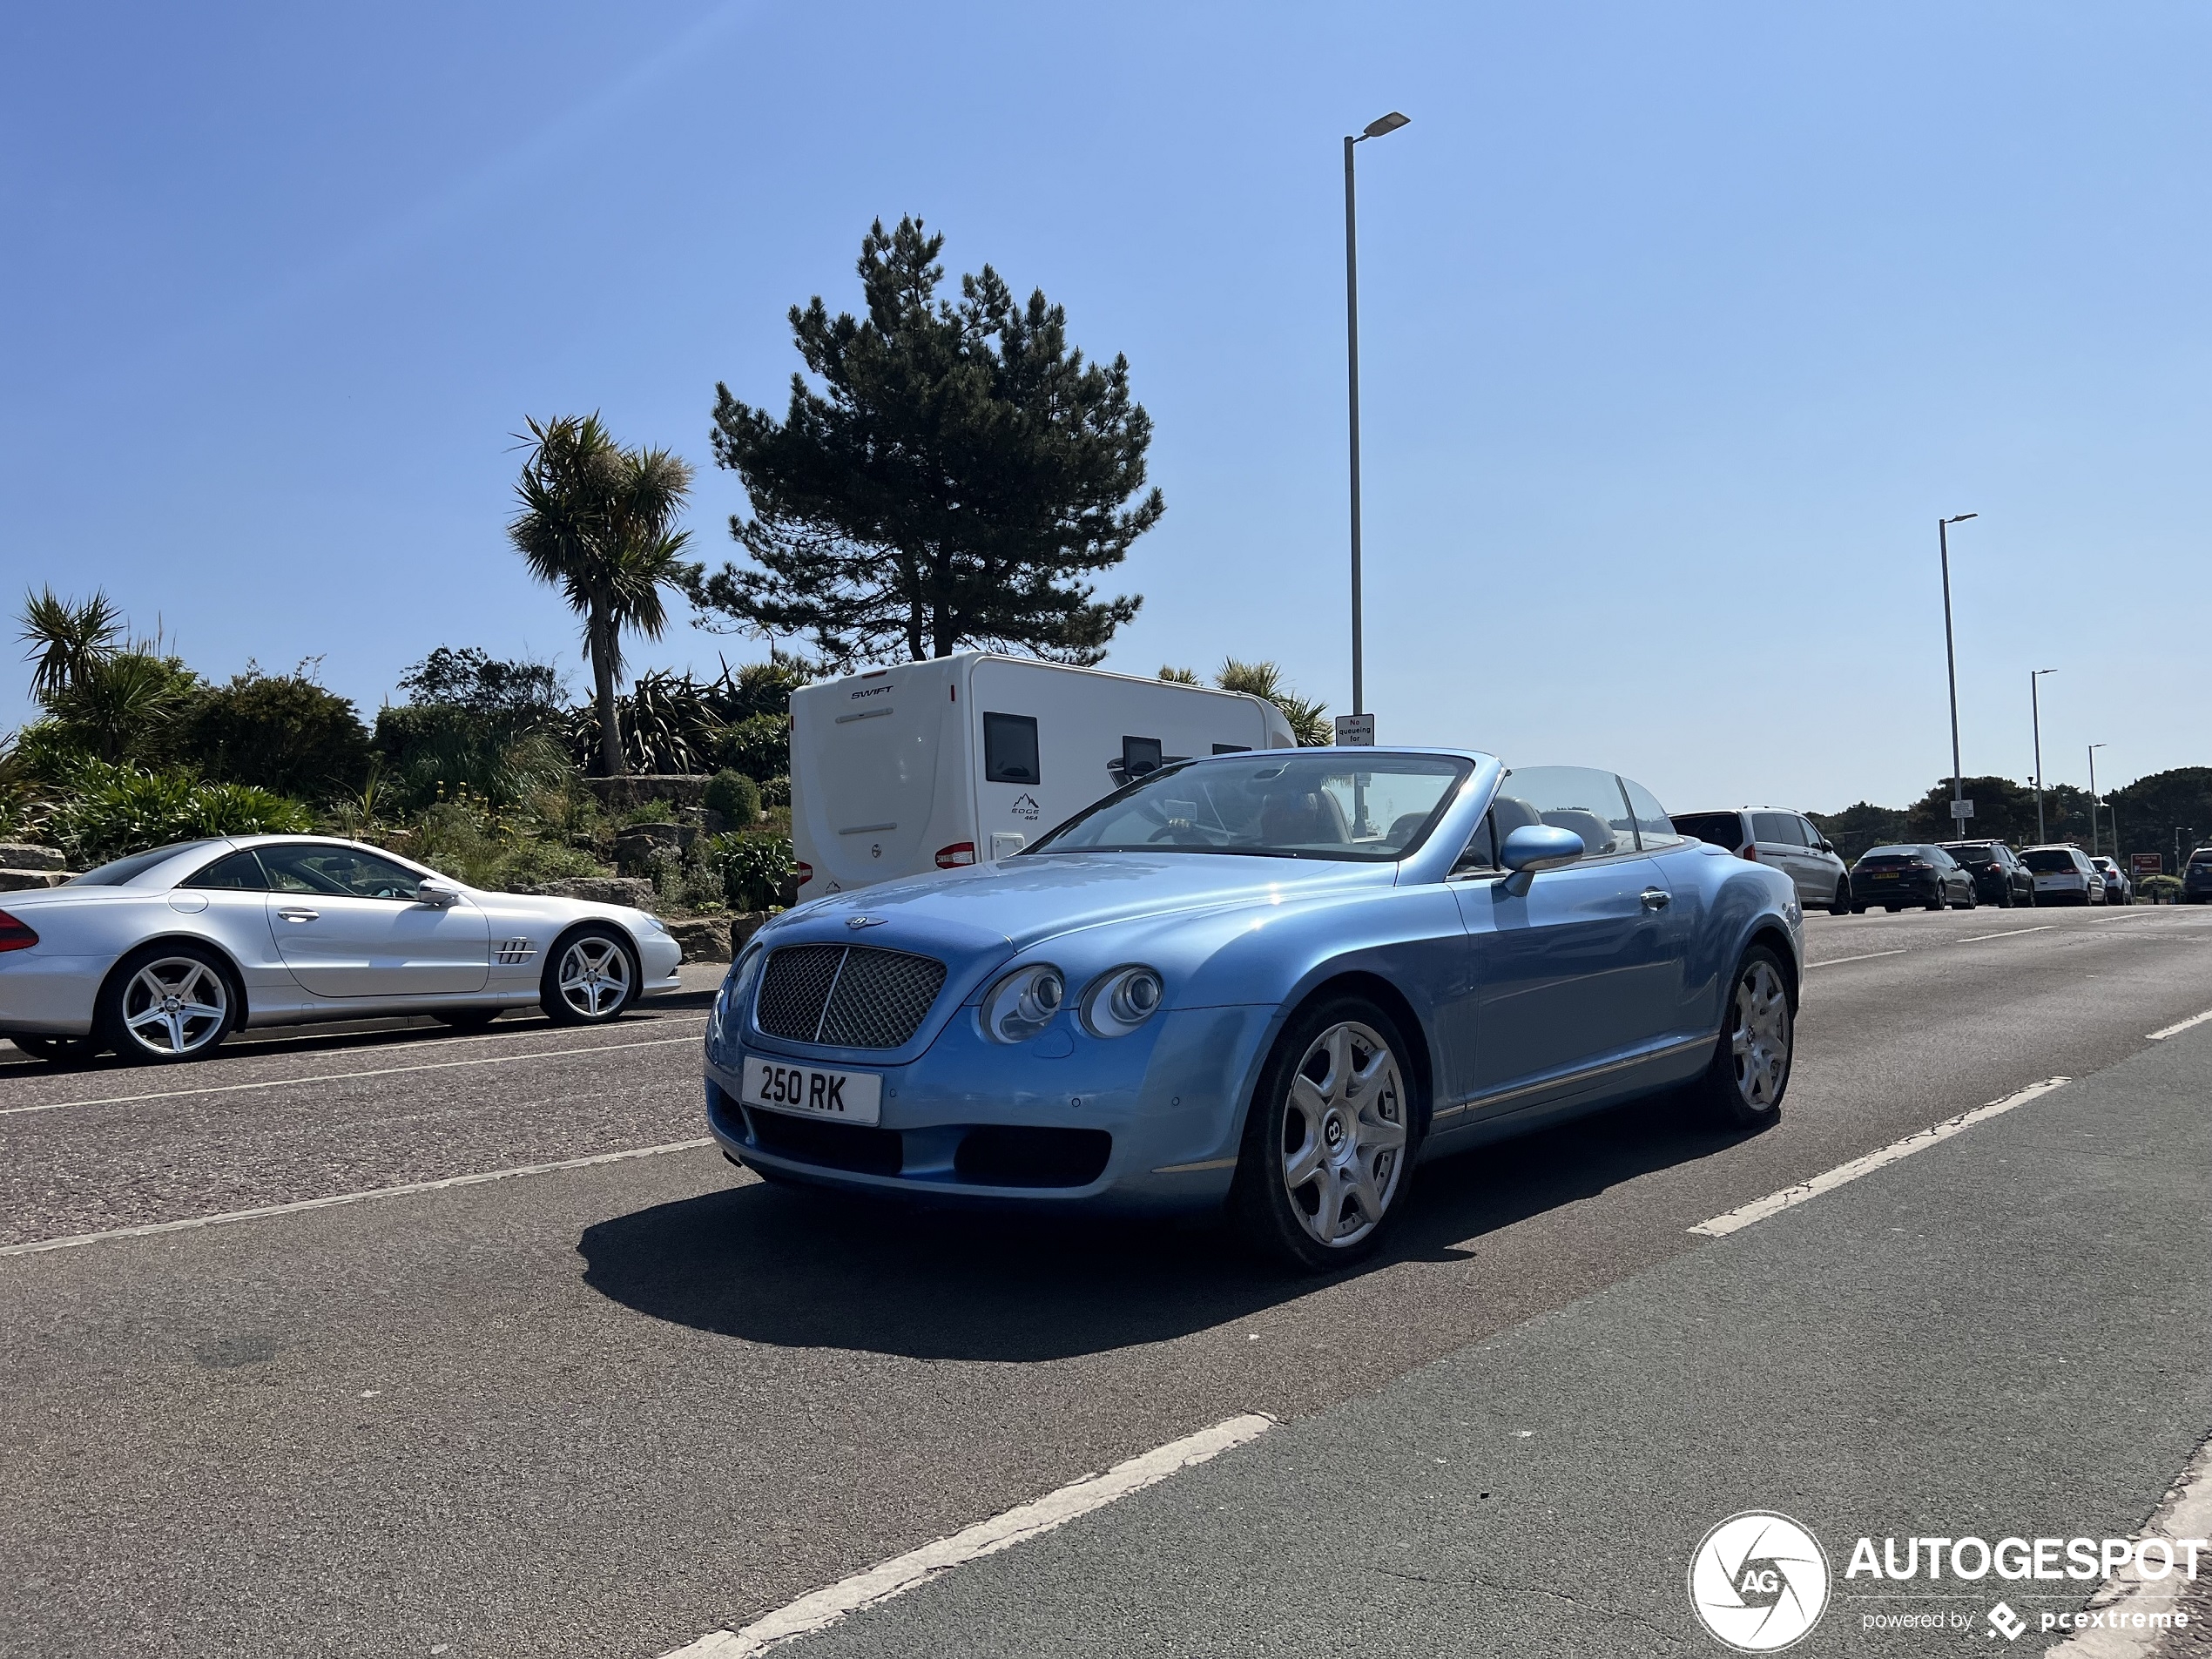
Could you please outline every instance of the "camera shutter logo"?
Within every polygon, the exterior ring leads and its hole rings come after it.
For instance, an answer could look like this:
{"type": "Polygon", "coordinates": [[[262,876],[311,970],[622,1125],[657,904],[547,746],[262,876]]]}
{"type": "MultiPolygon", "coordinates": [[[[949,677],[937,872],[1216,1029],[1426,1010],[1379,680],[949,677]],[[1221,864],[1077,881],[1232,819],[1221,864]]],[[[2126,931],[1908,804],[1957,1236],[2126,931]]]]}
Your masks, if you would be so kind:
{"type": "Polygon", "coordinates": [[[1692,1607],[1709,1633],[1727,1647],[1746,1653],[1776,1652],[1791,1646],[1811,1631],[1825,1611],[1831,1578],[1824,1550],[1808,1530],[1787,1516],[1764,1512],[1745,1512],[1725,1520],[1706,1534],[1691,1559],[1687,1581],[1692,1607]]]}

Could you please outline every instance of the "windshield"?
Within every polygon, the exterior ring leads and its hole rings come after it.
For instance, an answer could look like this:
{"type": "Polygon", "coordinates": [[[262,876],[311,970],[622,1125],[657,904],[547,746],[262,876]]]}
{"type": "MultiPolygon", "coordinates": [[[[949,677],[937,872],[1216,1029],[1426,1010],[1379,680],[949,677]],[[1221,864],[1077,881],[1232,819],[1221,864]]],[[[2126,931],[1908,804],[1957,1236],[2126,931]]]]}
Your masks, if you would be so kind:
{"type": "Polygon", "coordinates": [[[2078,868],[2071,853],[2060,849],[2034,849],[2022,854],[2023,861],[2032,872],[2079,873],[2078,868]]]}
{"type": "Polygon", "coordinates": [[[108,862],[71,878],[65,885],[84,886],[120,886],[128,884],[138,875],[193,846],[220,845],[213,841],[189,841],[170,844],[108,862]]]}
{"type": "Polygon", "coordinates": [[[1041,840],[1029,853],[1090,851],[1189,852],[1360,861],[1393,861],[1418,846],[1471,766],[1465,759],[1381,752],[1354,764],[1339,752],[1308,756],[1279,751],[1198,761],[1158,772],[1097,803],[1041,840]]]}

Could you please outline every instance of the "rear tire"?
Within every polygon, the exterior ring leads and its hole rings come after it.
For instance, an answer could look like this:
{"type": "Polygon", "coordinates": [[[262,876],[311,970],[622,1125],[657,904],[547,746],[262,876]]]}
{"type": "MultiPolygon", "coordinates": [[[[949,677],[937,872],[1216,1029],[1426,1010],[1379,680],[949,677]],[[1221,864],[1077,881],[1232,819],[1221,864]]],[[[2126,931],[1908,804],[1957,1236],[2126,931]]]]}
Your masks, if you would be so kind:
{"type": "Polygon", "coordinates": [[[1731,981],[1728,1003],[1711,1062],[1703,1077],[1691,1087],[1704,1116],[1723,1128],[1761,1131],[1777,1123],[1791,1074],[1794,1039],[1794,1018],[1781,959],[1768,947],[1756,944],[1746,950],[1731,981]]]}
{"type": "Polygon", "coordinates": [[[1411,1042],[1386,1009],[1366,998],[1346,995],[1312,1005],[1290,1021],[1264,1067],[1249,1112],[1229,1203],[1230,1214],[1248,1243],[1277,1262],[1306,1272],[1324,1272],[1348,1265],[1372,1252],[1406,1208],[1420,1137],[1411,1042]]]}
{"type": "Polygon", "coordinates": [[[583,926],[564,935],[550,955],[541,980],[541,1007],[552,1022],[563,1025],[594,1025],[612,1022],[638,999],[642,985],[641,970],[629,942],[613,925],[595,923],[583,926]]]}
{"type": "Polygon", "coordinates": [[[1838,881],[1830,908],[1831,914],[1840,916],[1853,914],[1848,882],[1847,879],[1838,881]]]}
{"type": "Polygon", "coordinates": [[[206,1058],[217,1049],[238,1021],[243,1001],[225,961],[212,949],[197,944],[177,942],[152,945],[125,957],[109,975],[98,1001],[96,1020],[98,1041],[127,1063],[177,1063],[206,1058]]]}

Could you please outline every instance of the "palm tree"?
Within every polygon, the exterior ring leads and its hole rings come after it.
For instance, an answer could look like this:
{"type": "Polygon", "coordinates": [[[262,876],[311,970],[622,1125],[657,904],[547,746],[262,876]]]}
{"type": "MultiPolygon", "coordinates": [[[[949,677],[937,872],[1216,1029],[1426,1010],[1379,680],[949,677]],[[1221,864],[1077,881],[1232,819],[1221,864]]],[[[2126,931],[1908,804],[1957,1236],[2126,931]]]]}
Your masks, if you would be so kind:
{"type": "Polygon", "coordinates": [[[689,535],[671,526],[687,500],[693,474],[689,463],[665,448],[623,449],[594,415],[527,421],[532,446],[516,489],[521,509],[508,529],[510,538],[535,577],[562,588],[569,604],[584,618],[584,651],[592,665],[604,772],[612,777],[624,771],[615,691],[623,667],[622,635],[628,629],[658,639],[667,624],[661,588],[679,585],[694,569],[679,558],[689,535]]]}
{"type": "Polygon", "coordinates": [[[73,603],[60,597],[48,586],[37,595],[28,594],[21,614],[19,640],[31,647],[24,659],[35,664],[31,691],[42,701],[81,680],[118,650],[122,623],[120,609],[99,589],[85,601],[73,603]]]}

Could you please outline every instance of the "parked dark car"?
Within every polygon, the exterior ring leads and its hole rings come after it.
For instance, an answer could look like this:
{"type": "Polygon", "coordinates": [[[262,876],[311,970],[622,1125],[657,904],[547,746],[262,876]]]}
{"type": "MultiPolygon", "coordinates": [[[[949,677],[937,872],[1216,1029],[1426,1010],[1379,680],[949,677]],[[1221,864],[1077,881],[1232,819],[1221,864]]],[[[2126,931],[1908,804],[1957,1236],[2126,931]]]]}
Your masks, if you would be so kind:
{"type": "Polygon", "coordinates": [[[2212,846],[2200,846],[2192,852],[2183,871],[2182,900],[2188,903],[2212,902],[2212,846]]]}
{"type": "Polygon", "coordinates": [[[1941,846],[1925,844],[1902,844],[1873,847],[1855,864],[1850,876],[1853,913],[1861,914],[1874,905],[1894,914],[1911,904],[1939,911],[1946,907],[1973,909],[1979,904],[1973,877],[1941,846]]]}
{"type": "Polygon", "coordinates": [[[1979,900],[2004,907],[2022,905],[2032,906],[2035,901],[2033,876],[2013,850],[2002,840],[1939,844],[1973,876],[1979,900]]]}

